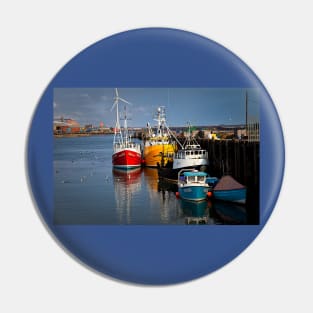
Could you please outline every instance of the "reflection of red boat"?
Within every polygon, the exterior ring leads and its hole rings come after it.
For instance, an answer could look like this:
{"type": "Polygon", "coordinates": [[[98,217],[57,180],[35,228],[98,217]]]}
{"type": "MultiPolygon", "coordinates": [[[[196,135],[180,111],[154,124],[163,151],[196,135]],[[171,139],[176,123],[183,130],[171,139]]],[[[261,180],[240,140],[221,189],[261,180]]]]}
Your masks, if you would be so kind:
{"type": "Polygon", "coordinates": [[[113,167],[118,168],[122,168],[126,169],[131,168],[141,167],[142,161],[141,151],[141,147],[139,143],[136,143],[131,140],[131,137],[128,132],[127,123],[126,108],[125,106],[124,127],[123,134],[119,122],[119,109],[118,105],[120,100],[126,103],[130,103],[129,102],[119,97],[118,92],[116,87],[115,90],[115,94],[114,103],[112,109],[116,106],[116,123],[114,135],[113,149],[112,162],[113,167]]]}
{"type": "Polygon", "coordinates": [[[116,207],[117,216],[119,220],[119,224],[131,224],[132,218],[132,201],[133,197],[137,197],[140,195],[141,187],[141,168],[139,168],[124,170],[113,168],[113,178],[114,188],[116,207]]]}
{"type": "Polygon", "coordinates": [[[124,170],[115,168],[114,167],[113,172],[114,180],[118,180],[126,185],[130,185],[136,183],[140,180],[141,172],[141,168],[137,168],[124,170]]]}

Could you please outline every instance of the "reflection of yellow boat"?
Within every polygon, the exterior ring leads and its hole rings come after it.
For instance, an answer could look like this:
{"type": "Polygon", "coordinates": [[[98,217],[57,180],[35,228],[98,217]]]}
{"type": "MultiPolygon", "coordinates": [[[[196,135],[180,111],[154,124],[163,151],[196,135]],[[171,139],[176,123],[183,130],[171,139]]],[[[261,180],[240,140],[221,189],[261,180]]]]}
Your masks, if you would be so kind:
{"type": "Polygon", "coordinates": [[[148,122],[148,135],[144,147],[144,161],[146,166],[151,167],[166,166],[167,163],[172,161],[173,154],[176,152],[176,145],[171,139],[171,133],[173,137],[173,135],[170,130],[166,124],[165,109],[164,107],[159,107],[157,111],[157,115],[155,119],[158,123],[155,133],[152,129],[148,122]]]}
{"type": "Polygon", "coordinates": [[[177,208],[177,201],[173,192],[162,188],[159,183],[158,178],[158,170],[155,168],[147,168],[143,168],[144,180],[143,184],[147,187],[147,190],[150,202],[146,204],[148,209],[152,207],[157,207],[157,214],[159,214],[161,223],[168,224],[174,222],[178,219],[178,215],[180,210],[177,208]]]}
{"type": "Polygon", "coordinates": [[[157,192],[158,190],[158,173],[157,169],[149,168],[144,168],[145,183],[147,184],[148,189],[149,193],[151,190],[152,192],[155,191],[157,192]]]}

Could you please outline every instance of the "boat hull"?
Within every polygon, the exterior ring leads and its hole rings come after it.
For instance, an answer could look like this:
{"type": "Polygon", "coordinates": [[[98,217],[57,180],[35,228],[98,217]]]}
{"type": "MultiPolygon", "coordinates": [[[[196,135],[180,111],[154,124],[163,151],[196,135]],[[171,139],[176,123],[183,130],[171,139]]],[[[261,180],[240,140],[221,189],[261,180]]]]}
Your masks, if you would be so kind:
{"type": "Polygon", "coordinates": [[[112,163],[113,167],[123,169],[136,168],[141,167],[142,161],[141,154],[135,151],[127,149],[124,149],[113,154],[112,157],[112,163]]]}
{"type": "Polygon", "coordinates": [[[178,187],[179,195],[182,199],[193,201],[199,201],[204,200],[207,198],[207,194],[209,190],[209,187],[207,186],[193,186],[187,185],[189,186],[180,186],[178,187]]]}
{"type": "Polygon", "coordinates": [[[225,201],[238,203],[243,204],[247,203],[246,202],[246,188],[241,188],[243,189],[224,190],[213,190],[213,194],[216,199],[225,201]]]}
{"type": "Polygon", "coordinates": [[[207,166],[208,164],[208,159],[198,158],[194,158],[178,159],[174,158],[173,165],[173,169],[178,169],[178,168],[182,169],[183,168],[194,167],[207,166]]]}
{"type": "Polygon", "coordinates": [[[144,151],[144,162],[145,166],[150,167],[155,167],[162,166],[162,162],[165,167],[167,163],[173,159],[168,157],[165,155],[174,154],[175,150],[175,146],[172,144],[159,144],[161,145],[157,145],[145,146],[144,151]],[[163,163],[162,160],[162,155],[164,156],[163,159],[163,163]]]}

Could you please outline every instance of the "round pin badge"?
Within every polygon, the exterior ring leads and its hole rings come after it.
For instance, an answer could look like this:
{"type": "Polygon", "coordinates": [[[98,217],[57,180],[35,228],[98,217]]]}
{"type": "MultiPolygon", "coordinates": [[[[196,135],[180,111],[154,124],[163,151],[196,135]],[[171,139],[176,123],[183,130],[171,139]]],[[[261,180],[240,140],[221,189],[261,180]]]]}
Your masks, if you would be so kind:
{"type": "Polygon", "coordinates": [[[28,175],[35,202],[47,226],[67,251],[97,272],[125,281],[142,284],[161,285],[185,282],[208,274],[220,268],[238,256],[258,235],[267,221],[275,205],[282,183],[284,168],[284,143],[281,125],[274,105],[264,86],[248,66],[233,53],[217,43],[196,34],[179,30],[160,28],[147,28],[123,32],[102,40],[84,50],[67,63],[56,75],[45,90],[35,111],[29,132],[27,154],[28,175]]]}

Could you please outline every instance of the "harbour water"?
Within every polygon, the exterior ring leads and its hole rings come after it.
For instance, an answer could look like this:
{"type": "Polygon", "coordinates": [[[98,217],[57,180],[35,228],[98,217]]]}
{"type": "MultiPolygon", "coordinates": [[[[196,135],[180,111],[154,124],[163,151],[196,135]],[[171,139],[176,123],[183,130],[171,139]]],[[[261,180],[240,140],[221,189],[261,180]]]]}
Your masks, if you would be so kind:
{"type": "Polygon", "coordinates": [[[157,170],[150,168],[141,168],[129,171],[113,170],[111,162],[113,135],[108,135],[85,137],[54,138],[54,224],[98,224],[117,225],[198,224],[212,225],[217,224],[250,224],[247,214],[247,208],[234,204],[208,200],[197,203],[177,199],[175,193],[177,186],[158,180],[157,170]]]}

